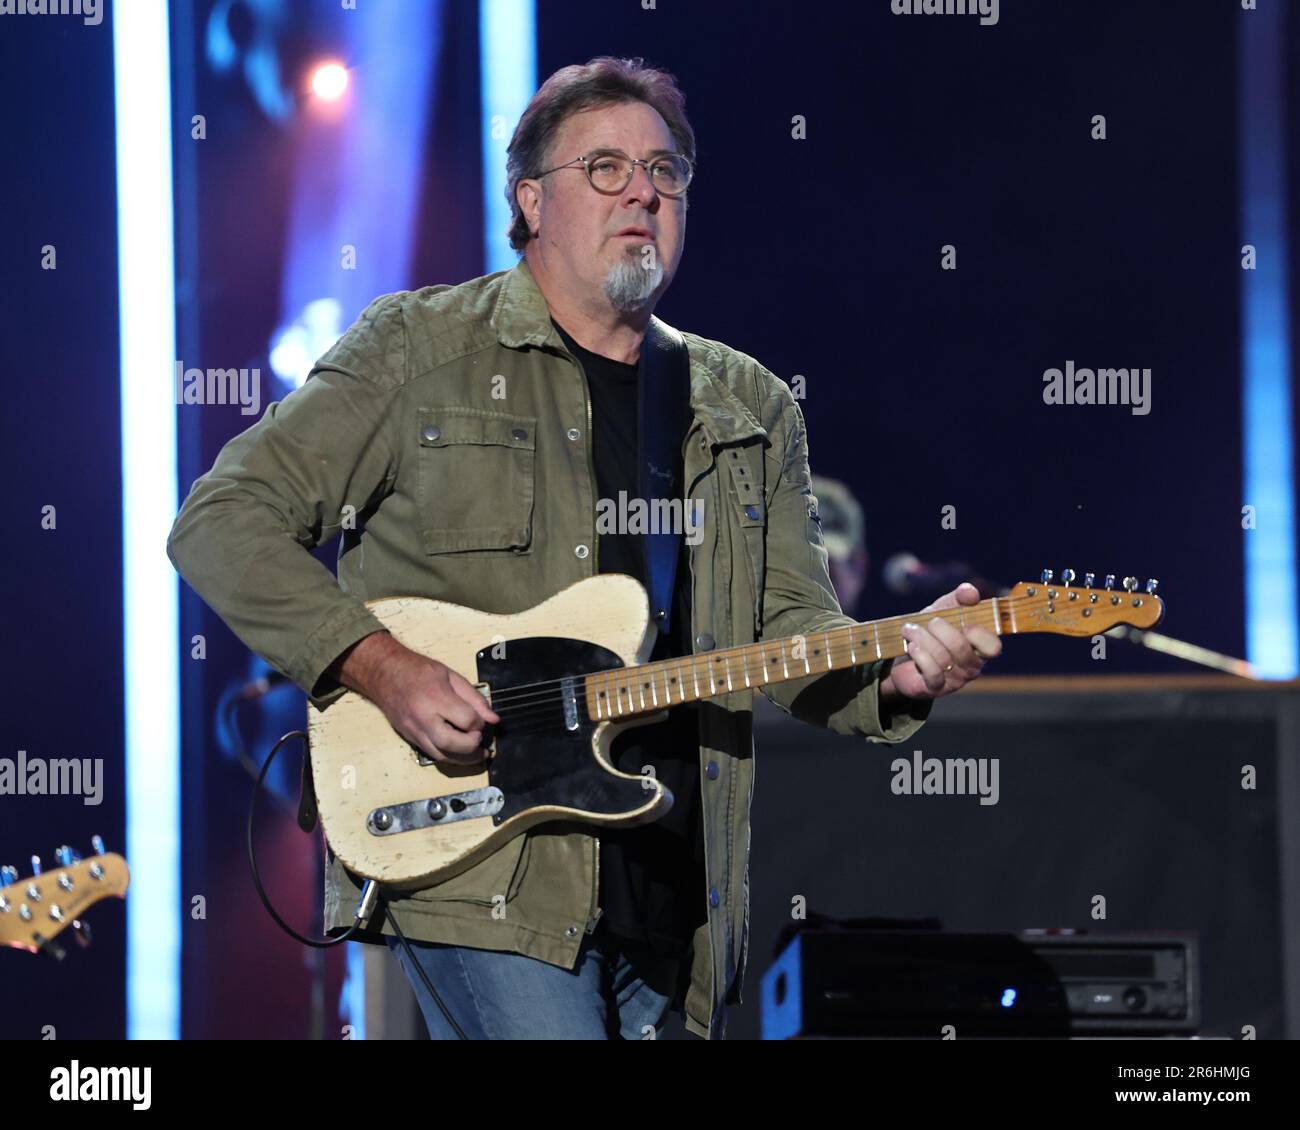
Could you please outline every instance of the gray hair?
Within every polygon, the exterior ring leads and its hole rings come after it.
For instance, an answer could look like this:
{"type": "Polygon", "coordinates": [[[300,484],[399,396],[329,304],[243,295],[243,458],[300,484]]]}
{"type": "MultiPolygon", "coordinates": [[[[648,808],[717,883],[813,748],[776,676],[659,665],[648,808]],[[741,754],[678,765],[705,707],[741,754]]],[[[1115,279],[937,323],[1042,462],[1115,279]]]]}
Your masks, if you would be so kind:
{"type": "Polygon", "coordinates": [[[658,112],[667,124],[679,152],[695,164],[695,134],[685,115],[685,98],[671,73],[645,66],[641,58],[625,59],[601,55],[584,64],[564,67],[552,74],[533,96],[517,124],[507,150],[507,183],[505,191],[513,216],[508,234],[512,248],[521,253],[532,236],[515,195],[520,180],[535,177],[546,169],[552,141],[564,121],[574,114],[602,106],[627,102],[643,102],[658,112]]]}

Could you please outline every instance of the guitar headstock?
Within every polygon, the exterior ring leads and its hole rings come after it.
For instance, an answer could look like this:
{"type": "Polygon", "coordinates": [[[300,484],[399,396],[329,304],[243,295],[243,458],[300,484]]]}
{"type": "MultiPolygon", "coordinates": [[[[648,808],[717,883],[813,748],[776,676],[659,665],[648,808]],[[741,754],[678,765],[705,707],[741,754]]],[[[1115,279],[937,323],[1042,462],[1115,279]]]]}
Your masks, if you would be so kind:
{"type": "Polygon", "coordinates": [[[97,854],[84,860],[69,846],[60,847],[55,854],[57,866],[47,871],[42,870],[39,857],[32,856],[33,875],[21,880],[13,867],[0,868],[0,919],[0,945],[47,953],[61,960],[65,952],[54,940],[65,930],[71,928],[82,946],[90,944],[90,929],[80,917],[89,907],[109,896],[123,897],[130,882],[126,861],[121,855],[103,852],[103,841],[97,836],[91,841],[97,854]]]}
{"type": "Polygon", "coordinates": [[[1106,575],[1101,588],[1095,587],[1095,573],[1085,573],[1082,586],[1075,585],[1076,575],[1072,569],[1064,569],[1058,581],[1051,570],[1044,570],[1038,582],[1022,582],[1014,586],[1006,600],[1010,602],[1007,614],[1014,617],[1015,630],[1020,633],[1040,631],[1079,636],[1093,636],[1120,625],[1143,629],[1151,628],[1161,620],[1164,610],[1163,602],[1156,594],[1158,581],[1150,578],[1140,592],[1137,577],[1124,577],[1120,589],[1115,589],[1115,575],[1106,575]]]}

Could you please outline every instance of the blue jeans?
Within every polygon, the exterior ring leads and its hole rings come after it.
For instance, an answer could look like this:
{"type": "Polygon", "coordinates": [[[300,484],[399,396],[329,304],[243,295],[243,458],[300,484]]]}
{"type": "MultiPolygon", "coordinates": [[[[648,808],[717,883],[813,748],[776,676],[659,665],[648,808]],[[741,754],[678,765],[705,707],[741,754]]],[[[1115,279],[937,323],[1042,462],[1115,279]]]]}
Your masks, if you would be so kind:
{"type": "MultiPolygon", "coordinates": [[[[519,1040],[590,1039],[654,1039],[674,997],[682,962],[674,958],[656,957],[643,948],[609,934],[602,925],[585,938],[572,971],[519,954],[410,940],[415,956],[455,1021],[470,1039],[519,1040]]],[[[457,1039],[397,938],[386,937],[414,991],[432,1039],[457,1039]]]]}

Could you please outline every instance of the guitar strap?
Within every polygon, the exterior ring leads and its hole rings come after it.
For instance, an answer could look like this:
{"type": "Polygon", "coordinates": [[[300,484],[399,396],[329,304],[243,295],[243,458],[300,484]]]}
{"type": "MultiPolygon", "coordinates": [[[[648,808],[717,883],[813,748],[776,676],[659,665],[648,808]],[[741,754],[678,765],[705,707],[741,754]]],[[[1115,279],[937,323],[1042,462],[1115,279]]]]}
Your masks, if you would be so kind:
{"type": "Polygon", "coordinates": [[[686,515],[668,504],[675,498],[685,507],[681,446],[687,425],[690,394],[689,358],[686,344],[679,331],[652,316],[642,345],[638,386],[638,490],[649,509],[649,515],[673,520],[658,523],[669,527],[655,531],[651,522],[642,538],[644,574],[652,618],[661,633],[669,632],[674,609],[673,592],[683,532],[675,518],[686,515]]]}

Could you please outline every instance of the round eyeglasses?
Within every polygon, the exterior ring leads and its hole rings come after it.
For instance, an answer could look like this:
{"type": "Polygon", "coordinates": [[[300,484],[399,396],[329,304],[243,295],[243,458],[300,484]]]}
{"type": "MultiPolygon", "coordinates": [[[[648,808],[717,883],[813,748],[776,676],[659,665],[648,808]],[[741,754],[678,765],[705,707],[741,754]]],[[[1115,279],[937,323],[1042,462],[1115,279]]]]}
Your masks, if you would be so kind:
{"type": "Polygon", "coordinates": [[[592,187],[603,194],[616,195],[626,190],[633,177],[635,166],[640,165],[645,169],[657,193],[669,197],[677,197],[684,193],[693,176],[693,169],[690,161],[680,154],[660,153],[646,160],[634,159],[619,150],[599,150],[540,173],[538,177],[581,163],[592,187]]]}

